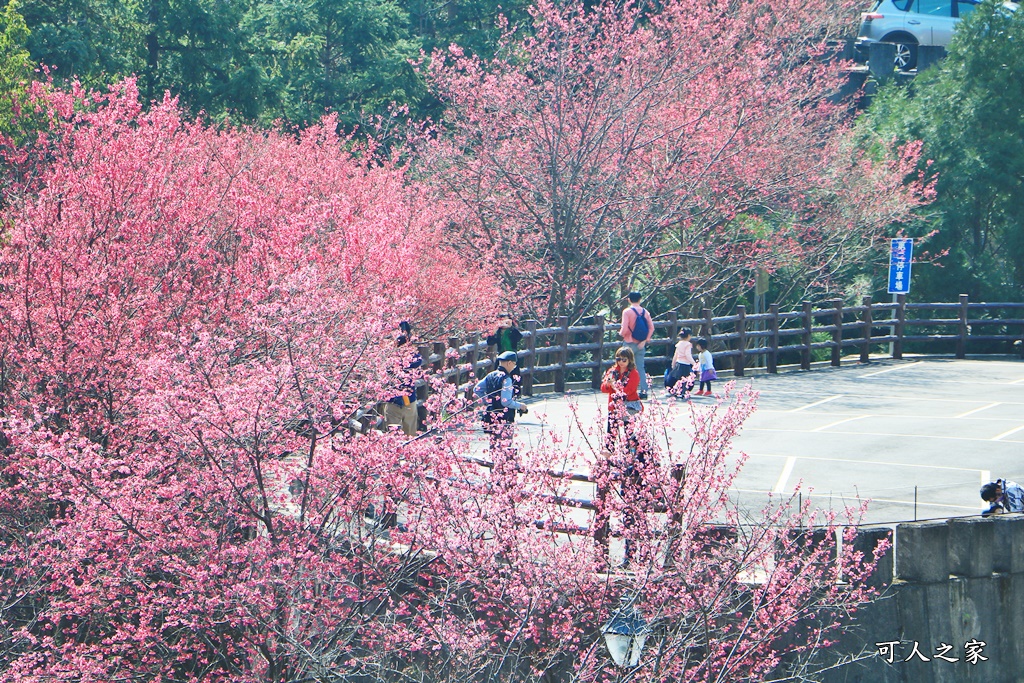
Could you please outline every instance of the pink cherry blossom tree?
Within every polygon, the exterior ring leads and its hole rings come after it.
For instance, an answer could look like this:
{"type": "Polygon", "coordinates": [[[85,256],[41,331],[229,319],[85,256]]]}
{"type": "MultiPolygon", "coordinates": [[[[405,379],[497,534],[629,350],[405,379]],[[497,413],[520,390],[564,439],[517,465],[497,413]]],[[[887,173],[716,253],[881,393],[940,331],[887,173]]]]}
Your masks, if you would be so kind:
{"type": "Polygon", "coordinates": [[[518,453],[489,454],[501,466],[480,468],[478,449],[463,429],[475,418],[453,387],[433,377],[432,432],[409,442],[399,431],[353,436],[341,427],[356,408],[389,395],[409,357],[393,341],[395,319],[409,317],[429,330],[467,323],[496,297],[492,282],[457,255],[442,249],[438,232],[449,217],[399,165],[348,151],[329,121],[300,135],[212,127],[184,120],[172,99],[142,111],[130,80],[106,94],[36,90],[36,104],[52,125],[31,147],[5,149],[16,183],[4,213],[0,260],[0,681],[469,681],[762,680],[779,665],[780,646],[803,667],[870,592],[863,582],[874,560],[834,541],[842,520],[776,502],[749,520],[729,499],[731,441],[755,402],[745,393],[705,414],[648,414],[641,432],[644,457],[629,473],[630,452],[604,452],[599,428],[585,426],[582,441],[557,436],[518,453]],[[651,622],[651,646],[635,670],[618,672],[604,653],[600,629],[625,596],[651,622]],[[568,460],[590,468],[599,483],[592,510],[581,520],[574,480],[550,474],[568,460]],[[670,421],[692,423],[689,437],[677,444],[664,437],[670,421]],[[617,568],[610,547],[629,540],[629,572],[617,568]]]}
{"type": "Polygon", "coordinates": [[[449,107],[425,162],[441,193],[464,204],[459,234],[490,256],[511,298],[544,321],[564,314],[574,321],[616,300],[638,282],[649,294],[657,288],[680,288],[698,298],[738,288],[760,268],[785,271],[800,287],[820,286],[864,256],[881,228],[904,219],[928,195],[923,184],[903,185],[918,150],[904,149],[904,158],[872,163],[848,144],[849,104],[834,102],[844,77],[829,41],[842,36],[856,3],[788,0],[777,3],[603,1],[598,3],[539,1],[533,11],[533,31],[526,39],[509,32],[503,52],[489,62],[464,53],[456,46],[434,55],[428,71],[433,86],[449,107]]]}

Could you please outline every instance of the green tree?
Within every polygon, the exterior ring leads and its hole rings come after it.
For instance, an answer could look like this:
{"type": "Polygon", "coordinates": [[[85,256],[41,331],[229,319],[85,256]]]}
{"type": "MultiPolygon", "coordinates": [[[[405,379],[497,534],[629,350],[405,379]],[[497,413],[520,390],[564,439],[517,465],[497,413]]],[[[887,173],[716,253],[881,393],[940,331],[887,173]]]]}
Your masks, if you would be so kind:
{"type": "Polygon", "coordinates": [[[17,6],[31,32],[26,45],[33,60],[52,69],[55,78],[64,79],[75,77],[87,84],[101,84],[119,76],[137,71],[143,63],[142,43],[145,27],[141,21],[138,0],[22,0],[17,6]]]}
{"type": "Polygon", "coordinates": [[[166,89],[178,96],[187,109],[194,113],[204,111],[215,117],[233,115],[242,120],[253,120],[262,112],[268,99],[265,77],[255,56],[258,41],[247,18],[258,4],[249,0],[144,0],[144,43],[145,63],[142,95],[157,100],[166,89]]]}
{"type": "Polygon", "coordinates": [[[533,5],[532,0],[402,0],[402,5],[410,17],[412,33],[420,38],[424,49],[428,54],[437,48],[445,49],[452,44],[457,44],[465,50],[485,58],[494,57],[506,25],[527,32],[532,28],[532,20],[527,9],[533,5]]]}
{"type": "Polygon", "coordinates": [[[1009,12],[993,2],[986,2],[960,24],[946,60],[938,67],[921,74],[908,90],[895,86],[885,87],[860,123],[865,138],[897,141],[922,140],[927,173],[937,175],[936,196],[926,228],[939,230],[927,244],[934,253],[949,252],[935,265],[915,265],[915,292],[928,298],[948,299],[961,292],[992,300],[1024,297],[1024,12],[1009,12]]]}
{"type": "Polygon", "coordinates": [[[319,119],[328,110],[338,112],[342,121],[350,125],[361,122],[369,115],[386,113],[392,103],[409,105],[415,112],[426,95],[426,87],[411,63],[420,53],[420,43],[409,34],[409,15],[393,0],[273,0],[256,6],[251,19],[254,35],[260,36],[264,46],[259,58],[264,73],[268,76],[270,105],[263,112],[263,119],[282,117],[294,123],[305,124],[319,119]]]}
{"type": "Polygon", "coordinates": [[[0,133],[8,134],[12,132],[13,105],[18,94],[23,91],[32,74],[33,65],[26,45],[29,37],[29,32],[23,17],[19,14],[17,4],[11,1],[0,13],[0,133]]]}

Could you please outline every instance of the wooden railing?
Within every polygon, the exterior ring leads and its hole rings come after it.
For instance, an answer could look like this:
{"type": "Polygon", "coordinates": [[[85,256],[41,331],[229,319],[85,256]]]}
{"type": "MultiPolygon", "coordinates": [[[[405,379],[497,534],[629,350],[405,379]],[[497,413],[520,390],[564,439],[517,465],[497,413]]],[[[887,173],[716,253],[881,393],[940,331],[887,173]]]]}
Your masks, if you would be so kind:
{"type": "MultiPolygon", "coordinates": [[[[901,359],[907,345],[962,357],[979,345],[988,353],[1020,352],[1024,333],[1024,303],[972,303],[962,294],[957,303],[907,303],[902,295],[893,303],[875,303],[867,296],[859,306],[847,307],[837,298],[828,307],[816,309],[806,301],[798,311],[780,312],[774,304],[767,313],[748,315],[744,306],[738,306],[735,315],[715,317],[710,309],[704,309],[700,318],[683,319],[674,314],[655,322],[655,337],[651,340],[646,361],[651,370],[663,369],[671,360],[678,331],[688,326],[696,337],[707,338],[719,370],[730,366],[734,376],[741,376],[755,364],[774,374],[790,359],[792,365],[809,370],[816,357],[839,367],[845,349],[856,349],[858,362],[867,362],[875,348],[891,344],[891,358],[901,359]]],[[[621,344],[618,323],[610,324],[596,315],[589,324],[569,327],[567,318],[560,318],[556,326],[541,328],[536,321],[525,321],[519,357],[524,380],[523,391],[529,396],[541,385],[562,393],[572,381],[598,389],[604,370],[611,366],[613,353],[621,344]]],[[[456,338],[419,347],[420,353],[432,369],[460,387],[467,387],[494,366],[495,350],[474,334],[465,339],[456,338]]],[[[544,496],[553,505],[599,511],[608,493],[593,474],[547,470],[550,477],[595,484],[593,499],[558,496],[544,496]]],[[[589,535],[607,548],[611,534],[607,520],[583,527],[563,527],[538,519],[537,527],[560,533],[589,535]]],[[[371,424],[368,416],[352,421],[352,431],[365,431],[371,424]]],[[[466,460],[486,469],[494,465],[489,459],[465,455],[466,460]]],[[[673,477],[681,476],[682,470],[673,470],[673,477]]],[[[425,382],[418,391],[426,392],[425,382]]]]}
{"type": "MultiPolygon", "coordinates": [[[[860,362],[867,362],[871,354],[891,344],[886,353],[899,360],[908,346],[925,353],[950,353],[962,359],[969,351],[991,353],[1019,352],[1024,332],[1024,303],[970,303],[966,294],[953,303],[907,303],[901,294],[895,303],[876,303],[866,296],[859,306],[845,306],[840,298],[824,309],[805,301],[800,310],[781,312],[774,303],[766,313],[748,314],[742,305],[730,316],[713,316],[711,309],[703,309],[701,318],[679,318],[675,312],[655,322],[655,335],[647,348],[646,363],[649,374],[658,375],[671,360],[679,330],[687,326],[695,336],[707,339],[719,370],[730,370],[739,378],[751,367],[761,367],[774,374],[782,364],[808,369],[817,358],[838,367],[845,350],[857,349],[860,362]]],[[[621,345],[618,321],[608,321],[597,315],[588,324],[570,327],[567,318],[559,318],[554,327],[540,327],[537,321],[526,321],[520,328],[523,334],[519,354],[524,393],[529,396],[539,387],[563,393],[569,384],[598,388],[604,371],[611,366],[614,350],[621,345]]],[[[493,369],[495,350],[475,334],[419,347],[421,355],[433,369],[461,386],[493,369]]]]}

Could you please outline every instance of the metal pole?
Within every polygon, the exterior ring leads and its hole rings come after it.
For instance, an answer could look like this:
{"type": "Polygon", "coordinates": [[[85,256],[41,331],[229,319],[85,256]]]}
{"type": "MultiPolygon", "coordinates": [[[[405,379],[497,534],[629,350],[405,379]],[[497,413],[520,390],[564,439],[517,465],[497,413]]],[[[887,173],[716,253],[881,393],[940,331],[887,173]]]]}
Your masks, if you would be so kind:
{"type": "MultiPolygon", "coordinates": [[[[893,357],[894,351],[894,341],[889,341],[889,354],[890,358],[893,357]]],[[[894,305],[890,312],[890,320],[895,321],[896,317],[896,309],[894,305]]],[[[895,325],[893,324],[889,326],[889,336],[891,337],[895,336],[895,325]]],[[[892,303],[896,304],[898,295],[894,293],[892,296],[892,303]]]]}
{"type": "Polygon", "coordinates": [[[917,517],[918,495],[918,486],[915,485],[914,498],[914,521],[917,521],[917,517]]]}

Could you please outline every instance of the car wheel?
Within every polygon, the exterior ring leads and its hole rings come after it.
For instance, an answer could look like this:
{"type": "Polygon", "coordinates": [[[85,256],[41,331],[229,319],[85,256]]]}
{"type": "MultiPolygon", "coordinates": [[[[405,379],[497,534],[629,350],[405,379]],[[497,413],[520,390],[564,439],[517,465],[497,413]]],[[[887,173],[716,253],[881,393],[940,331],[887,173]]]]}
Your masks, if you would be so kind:
{"type": "Polygon", "coordinates": [[[906,42],[896,42],[895,68],[900,71],[909,71],[916,68],[917,56],[917,44],[906,42]]]}

